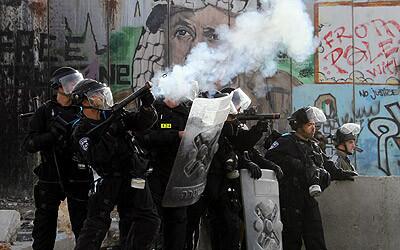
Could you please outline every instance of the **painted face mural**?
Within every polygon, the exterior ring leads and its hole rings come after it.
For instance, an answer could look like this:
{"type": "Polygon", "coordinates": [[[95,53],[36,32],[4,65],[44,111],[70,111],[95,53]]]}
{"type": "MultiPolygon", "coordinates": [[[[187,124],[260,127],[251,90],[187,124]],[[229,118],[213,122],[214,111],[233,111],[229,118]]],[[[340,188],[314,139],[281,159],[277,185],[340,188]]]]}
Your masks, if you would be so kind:
{"type": "MultiPolygon", "coordinates": [[[[148,17],[133,59],[133,68],[132,80],[133,86],[140,86],[153,77],[155,73],[168,67],[179,64],[183,64],[190,52],[198,43],[205,42],[211,47],[216,46],[218,42],[216,31],[217,27],[224,24],[235,25],[235,20],[237,16],[245,11],[262,7],[259,0],[231,1],[229,5],[226,1],[210,0],[208,1],[195,1],[187,3],[191,1],[174,1],[170,6],[170,11],[168,20],[168,6],[165,1],[158,4],[153,7],[148,17]]],[[[297,86],[302,84],[286,72],[278,70],[277,74],[270,78],[263,78],[260,73],[256,72],[249,74],[237,76],[231,83],[234,87],[240,86],[252,99],[253,104],[258,106],[258,110],[262,112],[280,112],[282,117],[286,117],[291,111],[291,85],[297,86]],[[265,93],[260,96],[260,92],[265,93]]],[[[287,125],[286,120],[282,119],[277,124],[278,129],[286,129],[287,125]]]]}

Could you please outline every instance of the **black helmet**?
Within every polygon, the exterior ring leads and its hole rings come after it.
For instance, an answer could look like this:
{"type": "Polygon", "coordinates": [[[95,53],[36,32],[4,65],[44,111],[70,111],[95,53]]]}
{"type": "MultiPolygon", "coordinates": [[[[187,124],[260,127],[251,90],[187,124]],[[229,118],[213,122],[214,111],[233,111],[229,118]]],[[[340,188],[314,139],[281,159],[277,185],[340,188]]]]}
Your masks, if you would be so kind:
{"type": "Polygon", "coordinates": [[[70,67],[61,67],[53,72],[52,77],[50,80],[50,87],[53,89],[57,89],[62,86],[65,94],[70,94],[77,83],[83,79],[83,77],[81,73],[75,69],[70,67]]]}
{"type": "Polygon", "coordinates": [[[110,108],[113,104],[113,100],[110,88],[105,84],[92,79],[84,79],[77,84],[72,92],[72,99],[74,105],[81,105],[84,99],[88,99],[90,106],[99,109],[106,109],[110,108]],[[98,97],[96,103],[91,102],[94,96],[98,97]],[[98,98],[101,97],[102,101],[99,107],[98,98]]]}
{"type": "Polygon", "coordinates": [[[305,124],[312,121],[313,122],[325,122],[326,118],[323,112],[323,111],[318,108],[309,106],[307,106],[299,109],[294,112],[288,119],[290,127],[294,130],[296,130],[301,127],[305,124]]]}
{"type": "Polygon", "coordinates": [[[349,140],[356,140],[356,136],[360,131],[360,125],[353,123],[345,123],[347,124],[343,124],[340,128],[339,127],[336,131],[335,135],[333,139],[335,144],[335,146],[337,146],[349,140]]]}
{"type": "Polygon", "coordinates": [[[235,88],[230,87],[226,87],[220,90],[221,93],[226,93],[230,94],[231,92],[235,90],[235,88]]]}

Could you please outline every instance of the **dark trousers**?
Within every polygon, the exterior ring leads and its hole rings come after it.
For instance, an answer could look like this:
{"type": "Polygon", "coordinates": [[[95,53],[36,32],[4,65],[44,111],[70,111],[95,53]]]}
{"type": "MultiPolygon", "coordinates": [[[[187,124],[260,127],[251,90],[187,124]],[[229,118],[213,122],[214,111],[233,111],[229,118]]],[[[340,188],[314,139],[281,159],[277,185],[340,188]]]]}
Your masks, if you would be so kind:
{"type": "Polygon", "coordinates": [[[90,197],[88,207],[88,215],[83,227],[75,249],[83,249],[87,250],[96,249],[100,249],[101,244],[111,224],[110,214],[116,204],[120,219],[120,240],[122,249],[147,250],[149,249],[160,223],[158,215],[154,207],[154,205],[148,185],[143,189],[133,189],[130,184],[131,178],[117,177],[104,177],[98,184],[96,192],[90,197]]]}
{"type": "Polygon", "coordinates": [[[300,250],[302,246],[302,241],[303,239],[306,250],[327,250],[325,243],[321,217],[318,205],[317,203],[311,206],[307,206],[301,209],[297,208],[287,208],[281,207],[281,213],[282,221],[284,226],[282,234],[283,240],[283,250],[300,250]]]}
{"type": "Polygon", "coordinates": [[[84,221],[87,213],[87,204],[89,185],[87,184],[77,184],[68,189],[68,195],[63,191],[58,183],[46,183],[40,182],[34,186],[34,197],[36,210],[35,213],[34,226],[32,234],[33,240],[32,249],[53,249],[54,247],[57,229],[57,221],[59,205],[67,196],[68,208],[72,230],[75,236],[75,239],[78,239],[84,221]]]}
{"type": "Polygon", "coordinates": [[[156,249],[160,249],[160,245],[162,245],[162,250],[184,250],[186,233],[187,219],[187,207],[163,207],[161,203],[168,180],[159,176],[153,175],[150,179],[150,186],[152,193],[152,195],[162,222],[159,234],[157,237],[158,244],[157,243],[156,249]]]}
{"type": "Polygon", "coordinates": [[[199,201],[187,208],[188,220],[186,240],[186,250],[191,250],[196,248],[198,242],[196,233],[199,229],[200,220],[207,212],[210,226],[210,238],[213,250],[235,250],[239,248],[240,234],[240,219],[239,215],[240,207],[239,195],[236,187],[235,195],[227,191],[235,189],[235,184],[222,175],[213,175],[208,175],[206,188],[199,201]]]}

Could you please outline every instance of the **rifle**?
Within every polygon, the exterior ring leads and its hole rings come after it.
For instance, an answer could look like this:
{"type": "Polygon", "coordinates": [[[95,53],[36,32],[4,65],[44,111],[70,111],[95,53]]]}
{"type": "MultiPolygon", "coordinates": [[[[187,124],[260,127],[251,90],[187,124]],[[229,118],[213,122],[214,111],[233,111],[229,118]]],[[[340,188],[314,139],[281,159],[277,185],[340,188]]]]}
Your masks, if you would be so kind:
{"type": "Polygon", "coordinates": [[[244,111],[244,112],[237,115],[237,119],[239,119],[240,121],[257,120],[255,121],[263,120],[267,120],[280,119],[280,113],[272,113],[260,114],[256,114],[256,109],[253,107],[250,108],[244,111]]]}
{"type": "Polygon", "coordinates": [[[39,97],[40,96],[36,96],[32,98],[33,104],[33,110],[34,111],[30,112],[19,114],[18,118],[28,118],[34,115],[35,113],[41,105],[41,103],[39,97]]]}
{"type": "Polygon", "coordinates": [[[111,108],[112,112],[110,116],[105,120],[101,123],[87,132],[88,137],[89,136],[99,130],[102,129],[104,130],[110,126],[112,122],[120,117],[120,114],[124,107],[137,98],[142,96],[144,94],[151,89],[151,81],[150,83],[149,81],[145,83],[145,85],[136,91],[132,93],[127,97],[118,103],[116,104],[111,108]]]}

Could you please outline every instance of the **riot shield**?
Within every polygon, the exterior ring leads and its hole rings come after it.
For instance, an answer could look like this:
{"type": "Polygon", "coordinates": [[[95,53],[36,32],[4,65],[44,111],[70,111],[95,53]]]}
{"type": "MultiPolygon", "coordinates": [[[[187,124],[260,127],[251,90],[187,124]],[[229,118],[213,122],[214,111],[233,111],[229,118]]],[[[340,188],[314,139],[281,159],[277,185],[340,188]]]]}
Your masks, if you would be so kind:
{"type": "Polygon", "coordinates": [[[231,95],[213,99],[201,98],[194,99],[185,129],[185,134],[181,141],[162,202],[163,207],[178,207],[191,205],[197,201],[204,190],[206,183],[207,173],[213,157],[218,148],[218,139],[222,128],[230,109],[231,95]]]}
{"type": "Polygon", "coordinates": [[[262,177],[257,180],[252,179],[246,169],[241,169],[240,175],[244,210],[244,214],[246,233],[246,242],[248,250],[282,250],[282,224],[280,220],[279,197],[279,189],[275,174],[272,170],[262,170],[262,177]]]}

